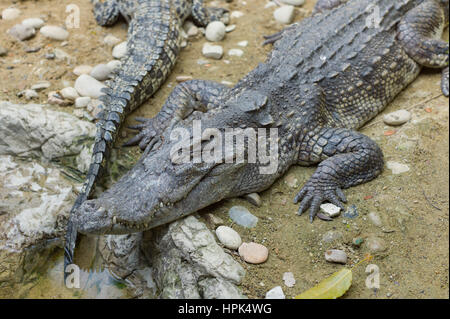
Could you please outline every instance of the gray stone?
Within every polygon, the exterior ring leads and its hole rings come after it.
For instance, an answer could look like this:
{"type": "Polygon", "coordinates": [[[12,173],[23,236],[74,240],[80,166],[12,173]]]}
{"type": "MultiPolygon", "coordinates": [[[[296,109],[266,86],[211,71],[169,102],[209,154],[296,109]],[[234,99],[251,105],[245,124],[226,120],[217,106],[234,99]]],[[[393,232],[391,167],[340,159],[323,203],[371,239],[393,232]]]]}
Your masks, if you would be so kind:
{"type": "Polygon", "coordinates": [[[103,42],[109,46],[114,46],[120,43],[121,41],[121,40],[113,35],[108,35],[104,38],[103,42]]]}
{"type": "Polygon", "coordinates": [[[81,65],[74,68],[73,73],[78,76],[82,75],[83,74],[88,74],[92,71],[93,67],[88,65],[81,65]]]}
{"type": "Polygon", "coordinates": [[[262,205],[262,201],[259,195],[260,194],[255,193],[251,193],[244,196],[245,199],[252,204],[258,207],[260,207],[262,205]]]}
{"type": "Polygon", "coordinates": [[[127,51],[127,42],[125,41],[118,44],[113,48],[112,55],[114,58],[119,59],[123,58],[126,55],[127,51]]]}
{"type": "Polygon", "coordinates": [[[80,95],[81,96],[86,96],[97,99],[98,98],[103,94],[101,91],[104,88],[106,88],[106,86],[97,80],[90,76],[85,74],[83,74],[79,76],[75,82],[75,88],[80,95]]]}
{"type": "Polygon", "coordinates": [[[387,114],[383,116],[383,122],[389,125],[396,126],[401,125],[407,122],[411,119],[411,114],[409,111],[405,110],[397,110],[399,111],[392,112],[387,114]]]}
{"type": "Polygon", "coordinates": [[[383,239],[373,236],[371,236],[365,240],[365,244],[369,251],[373,253],[377,253],[382,252],[386,250],[386,245],[383,239]]]}
{"type": "Polygon", "coordinates": [[[273,14],[276,21],[283,24],[288,24],[292,23],[294,16],[295,12],[294,10],[294,6],[290,5],[285,5],[275,10],[273,14]]]}
{"type": "Polygon", "coordinates": [[[325,204],[320,205],[320,210],[326,214],[331,217],[335,217],[339,216],[341,209],[341,208],[333,204],[329,203],[325,203],[325,204]]]}
{"type": "Polygon", "coordinates": [[[229,215],[230,217],[233,221],[234,222],[239,225],[247,228],[251,228],[255,227],[258,221],[258,218],[249,212],[248,209],[242,206],[233,206],[229,211],[229,215]]]}
{"type": "Polygon", "coordinates": [[[75,101],[75,107],[82,108],[88,107],[87,106],[91,100],[91,98],[89,97],[77,97],[75,101]]]}
{"type": "Polygon", "coordinates": [[[205,57],[213,59],[221,59],[223,55],[223,48],[219,45],[212,45],[208,43],[205,43],[202,50],[202,53],[205,57]]]}
{"type": "Polygon", "coordinates": [[[18,94],[19,96],[23,96],[28,100],[30,100],[34,98],[38,98],[39,97],[38,93],[35,90],[29,89],[23,91],[18,94]]]}
{"type": "Polygon", "coordinates": [[[338,231],[331,230],[327,232],[322,236],[322,242],[327,243],[331,243],[335,241],[341,240],[343,237],[342,233],[338,231]]]}
{"type": "Polygon", "coordinates": [[[210,23],[209,23],[207,27],[206,28],[205,36],[208,41],[214,42],[218,42],[222,40],[225,36],[226,31],[225,30],[225,25],[223,22],[219,21],[214,21],[210,23]]]}
{"type": "Polygon", "coordinates": [[[408,165],[392,161],[387,161],[386,164],[387,168],[391,170],[393,174],[401,174],[409,171],[410,169],[408,165]]]}
{"type": "Polygon", "coordinates": [[[48,26],[44,26],[40,29],[40,33],[45,37],[49,38],[53,40],[63,41],[67,39],[69,36],[69,32],[66,30],[62,28],[57,26],[47,25],[48,26]]]}
{"type": "Polygon", "coordinates": [[[330,249],[332,250],[327,250],[325,253],[325,257],[326,261],[335,263],[346,264],[347,262],[347,255],[344,251],[335,249],[330,249]]]}
{"type": "Polygon", "coordinates": [[[228,51],[228,55],[233,56],[241,57],[244,53],[241,49],[231,49],[228,51]]]}
{"type": "Polygon", "coordinates": [[[90,75],[91,76],[97,80],[102,81],[106,80],[110,77],[111,71],[111,69],[105,64],[98,64],[91,70],[90,75]]]}
{"type": "Polygon", "coordinates": [[[2,19],[5,20],[13,20],[19,17],[21,13],[21,12],[19,9],[15,8],[7,8],[2,11],[2,19]]]}
{"type": "Polygon", "coordinates": [[[72,87],[67,87],[63,89],[60,92],[63,98],[75,101],[79,96],[78,93],[76,89],[72,87]]]}
{"type": "Polygon", "coordinates": [[[283,275],[283,279],[284,283],[286,286],[291,288],[295,285],[296,281],[292,272],[285,272],[283,275]]]}
{"type": "Polygon", "coordinates": [[[277,286],[273,288],[266,293],[265,299],[284,299],[286,298],[281,287],[282,286],[277,286]]]}
{"type": "Polygon", "coordinates": [[[368,215],[368,217],[372,223],[376,226],[380,227],[382,226],[382,222],[380,216],[375,212],[370,212],[368,215]]]}
{"type": "Polygon", "coordinates": [[[225,31],[228,33],[234,31],[236,29],[236,25],[234,24],[230,25],[229,25],[225,27],[225,31]]]}
{"type": "Polygon", "coordinates": [[[107,66],[110,70],[110,76],[113,73],[117,72],[120,68],[122,64],[123,63],[119,60],[112,60],[106,64],[107,66]]]}
{"type": "Polygon", "coordinates": [[[7,33],[14,38],[20,41],[28,40],[28,39],[32,38],[35,34],[35,30],[34,28],[25,26],[21,24],[16,24],[10,29],[9,29],[7,33]]]}
{"type": "Polygon", "coordinates": [[[44,81],[36,83],[31,86],[31,89],[37,91],[41,91],[50,88],[51,84],[51,83],[47,81],[44,81]]]}
{"type": "Polygon", "coordinates": [[[218,239],[225,247],[233,250],[237,250],[242,243],[241,237],[240,236],[236,231],[231,228],[227,226],[220,226],[215,230],[218,239]]]}
{"type": "Polygon", "coordinates": [[[36,29],[37,29],[41,28],[44,24],[45,23],[42,19],[38,18],[27,18],[29,19],[25,19],[22,21],[22,25],[36,29]]]}

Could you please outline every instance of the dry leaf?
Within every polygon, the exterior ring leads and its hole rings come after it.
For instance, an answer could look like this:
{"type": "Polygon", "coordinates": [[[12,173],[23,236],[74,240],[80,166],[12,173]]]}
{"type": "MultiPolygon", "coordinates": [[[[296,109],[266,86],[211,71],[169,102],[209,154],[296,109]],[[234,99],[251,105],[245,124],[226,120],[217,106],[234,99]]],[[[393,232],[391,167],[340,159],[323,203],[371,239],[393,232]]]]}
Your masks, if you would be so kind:
{"type": "Polygon", "coordinates": [[[295,299],[335,299],[344,295],[346,291],[350,288],[352,281],[352,270],[345,268],[343,268],[318,284],[314,287],[296,296],[295,299]]]}

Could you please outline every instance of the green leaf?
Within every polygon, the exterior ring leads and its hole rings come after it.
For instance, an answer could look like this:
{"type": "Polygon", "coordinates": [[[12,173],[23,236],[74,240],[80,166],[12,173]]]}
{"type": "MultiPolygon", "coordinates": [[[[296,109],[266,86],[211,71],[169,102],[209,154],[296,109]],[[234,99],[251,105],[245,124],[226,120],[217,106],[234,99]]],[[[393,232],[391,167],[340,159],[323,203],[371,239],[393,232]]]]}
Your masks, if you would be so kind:
{"type": "Polygon", "coordinates": [[[352,281],[352,270],[345,268],[343,268],[318,284],[314,287],[296,296],[295,299],[335,299],[344,295],[346,291],[350,288],[352,281]]]}

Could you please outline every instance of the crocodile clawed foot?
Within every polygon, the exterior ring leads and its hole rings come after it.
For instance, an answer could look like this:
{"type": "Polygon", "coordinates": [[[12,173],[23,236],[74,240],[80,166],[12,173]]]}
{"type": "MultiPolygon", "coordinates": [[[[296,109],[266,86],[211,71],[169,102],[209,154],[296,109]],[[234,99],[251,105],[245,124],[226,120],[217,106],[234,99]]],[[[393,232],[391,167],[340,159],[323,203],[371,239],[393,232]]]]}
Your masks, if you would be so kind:
{"type": "Polygon", "coordinates": [[[329,202],[343,209],[344,209],[342,202],[345,203],[347,202],[346,198],[343,192],[340,187],[332,183],[324,183],[322,180],[321,182],[311,179],[306,184],[299,192],[294,199],[294,203],[296,204],[300,202],[300,205],[298,211],[298,215],[302,215],[309,207],[310,211],[310,222],[312,222],[316,214],[319,212],[320,206],[323,202],[329,202]]]}
{"type": "Polygon", "coordinates": [[[127,128],[140,131],[139,133],[122,145],[125,146],[132,146],[139,145],[140,149],[144,151],[150,147],[150,148],[156,143],[159,138],[159,134],[161,130],[158,128],[157,123],[154,118],[144,118],[138,117],[134,119],[142,124],[140,124],[130,126],[127,128]]]}
{"type": "Polygon", "coordinates": [[[209,7],[211,8],[207,8],[208,13],[210,21],[220,21],[227,25],[228,24],[230,19],[229,12],[227,9],[221,8],[209,7]]]}

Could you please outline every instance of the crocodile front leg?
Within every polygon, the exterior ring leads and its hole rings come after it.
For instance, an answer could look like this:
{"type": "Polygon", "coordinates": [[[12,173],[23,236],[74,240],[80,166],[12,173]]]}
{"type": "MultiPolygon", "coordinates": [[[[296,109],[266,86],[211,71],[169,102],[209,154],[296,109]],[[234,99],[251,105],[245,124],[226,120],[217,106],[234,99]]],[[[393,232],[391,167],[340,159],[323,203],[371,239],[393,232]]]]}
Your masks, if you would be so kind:
{"type": "Polygon", "coordinates": [[[224,85],[212,81],[196,80],[190,80],[182,83],[176,86],[166,101],[161,110],[154,118],[135,118],[142,124],[134,125],[129,128],[141,131],[136,135],[123,145],[128,146],[138,145],[143,151],[148,147],[150,150],[158,140],[166,128],[171,127],[180,121],[186,118],[195,111],[200,111],[204,112],[219,107],[221,98],[229,89],[224,85]]]}
{"type": "Polygon", "coordinates": [[[448,76],[449,54],[449,44],[441,39],[442,33],[445,25],[448,25],[448,1],[446,5],[434,0],[427,0],[408,12],[398,26],[398,37],[397,37],[407,54],[419,64],[426,67],[435,68],[443,68],[441,88],[445,96],[449,97],[449,80],[448,76]]]}
{"type": "Polygon", "coordinates": [[[206,27],[210,22],[223,20],[224,23],[228,23],[226,15],[228,12],[228,10],[221,8],[209,8],[205,7],[202,0],[193,0],[192,13],[192,17],[195,23],[199,26],[206,27]]]}
{"type": "Polygon", "coordinates": [[[294,204],[300,202],[298,212],[299,216],[309,208],[311,223],[318,211],[320,206],[324,201],[328,201],[342,208],[343,208],[342,202],[347,202],[342,190],[371,180],[381,173],[383,166],[383,155],[381,150],[376,143],[366,136],[360,133],[348,129],[336,128],[321,128],[323,129],[313,130],[302,140],[299,157],[300,163],[305,164],[312,164],[320,162],[316,171],[297,195],[294,200],[294,204]]]}
{"type": "Polygon", "coordinates": [[[104,1],[98,0],[91,0],[93,7],[94,15],[97,22],[100,26],[110,26],[114,24],[118,19],[120,15],[119,6],[117,0],[108,0],[104,1]]]}

